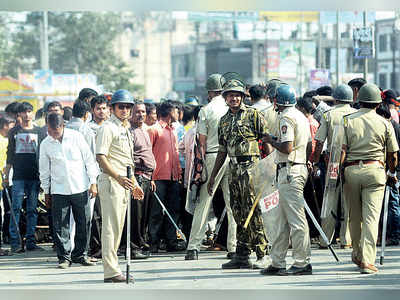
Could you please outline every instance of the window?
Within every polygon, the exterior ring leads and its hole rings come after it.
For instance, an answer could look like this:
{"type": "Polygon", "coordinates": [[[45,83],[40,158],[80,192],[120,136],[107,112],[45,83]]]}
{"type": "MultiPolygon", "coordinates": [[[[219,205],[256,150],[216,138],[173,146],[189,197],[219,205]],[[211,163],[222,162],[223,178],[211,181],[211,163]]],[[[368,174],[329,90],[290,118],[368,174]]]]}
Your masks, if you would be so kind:
{"type": "Polygon", "coordinates": [[[383,34],[379,36],[379,52],[386,52],[387,50],[387,35],[385,34],[383,34]]]}
{"type": "Polygon", "coordinates": [[[395,72],[393,72],[391,73],[390,82],[390,87],[388,88],[395,89],[397,88],[396,83],[397,79],[396,81],[397,77],[395,76],[399,75],[395,72]]]}

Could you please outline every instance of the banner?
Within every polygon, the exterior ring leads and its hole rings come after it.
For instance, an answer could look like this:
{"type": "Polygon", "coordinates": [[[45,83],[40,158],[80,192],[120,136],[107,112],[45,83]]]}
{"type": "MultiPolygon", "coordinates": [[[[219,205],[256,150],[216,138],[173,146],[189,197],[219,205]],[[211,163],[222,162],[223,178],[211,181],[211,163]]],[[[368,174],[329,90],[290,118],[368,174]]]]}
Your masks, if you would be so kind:
{"type": "Polygon", "coordinates": [[[319,18],[319,12],[311,11],[261,11],[259,14],[260,20],[264,20],[274,22],[308,22],[306,23],[313,22],[317,22],[319,18]]]}
{"type": "Polygon", "coordinates": [[[51,70],[35,70],[33,74],[34,78],[33,86],[34,90],[34,92],[39,93],[51,93],[52,91],[52,81],[53,71],[51,70]]]}
{"type": "Polygon", "coordinates": [[[374,55],[374,47],[373,28],[371,27],[363,27],[359,28],[355,28],[353,31],[354,51],[354,57],[359,59],[368,58],[372,58],[374,55]]]}
{"type": "Polygon", "coordinates": [[[326,85],[330,86],[330,74],[329,70],[325,69],[315,69],[310,71],[309,89],[313,90],[317,89],[322,86],[326,86],[326,85]]]}
{"type": "Polygon", "coordinates": [[[187,17],[188,21],[212,21],[235,22],[254,22],[258,21],[259,17],[257,12],[236,11],[218,12],[213,12],[188,12],[187,17]]]}
{"type": "MultiPolygon", "coordinates": [[[[359,24],[363,24],[363,12],[361,11],[339,11],[339,23],[359,24]]],[[[321,11],[320,14],[320,20],[321,24],[335,24],[337,23],[336,16],[336,11],[321,11]]],[[[375,22],[376,17],[376,13],[371,11],[367,12],[367,23],[371,23],[375,22]]]]}

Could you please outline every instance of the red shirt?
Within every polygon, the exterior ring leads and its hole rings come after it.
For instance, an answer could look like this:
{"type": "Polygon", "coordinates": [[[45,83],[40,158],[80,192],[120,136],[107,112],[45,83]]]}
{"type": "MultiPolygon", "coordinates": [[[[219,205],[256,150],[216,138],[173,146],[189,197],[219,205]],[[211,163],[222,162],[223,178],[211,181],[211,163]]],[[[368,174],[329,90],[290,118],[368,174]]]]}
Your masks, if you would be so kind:
{"type": "Polygon", "coordinates": [[[312,115],[310,115],[307,117],[310,124],[310,131],[312,139],[312,151],[309,158],[310,161],[313,161],[314,152],[315,152],[316,143],[315,136],[317,131],[319,127],[319,123],[316,121],[312,115]]]}
{"type": "Polygon", "coordinates": [[[178,150],[177,137],[173,127],[168,125],[167,123],[161,120],[155,124],[148,128],[149,137],[152,144],[152,148],[155,160],[156,160],[156,167],[153,173],[152,178],[154,180],[169,180],[178,181],[180,177],[181,173],[181,169],[179,161],[179,154],[178,150]]]}

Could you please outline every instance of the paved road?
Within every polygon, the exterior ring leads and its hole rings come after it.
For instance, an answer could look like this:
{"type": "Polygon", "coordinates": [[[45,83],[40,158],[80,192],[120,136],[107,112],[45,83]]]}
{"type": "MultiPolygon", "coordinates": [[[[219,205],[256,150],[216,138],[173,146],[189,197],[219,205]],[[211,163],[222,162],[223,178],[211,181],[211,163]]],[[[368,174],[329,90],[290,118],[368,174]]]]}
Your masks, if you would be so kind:
{"type": "MultiPolygon", "coordinates": [[[[184,261],[184,253],[161,253],[144,260],[132,260],[132,273],[137,282],[133,285],[119,284],[103,284],[103,271],[101,263],[93,267],[83,267],[74,263],[68,270],[57,269],[57,260],[54,252],[50,250],[50,246],[44,246],[47,250],[43,252],[25,253],[7,257],[0,257],[0,289],[97,289],[193,289],[258,289],[279,290],[298,289],[303,290],[324,289],[335,290],[342,289],[383,290],[396,289],[400,292],[400,247],[388,247],[385,255],[384,266],[379,266],[380,273],[372,275],[361,275],[351,261],[351,250],[336,249],[341,261],[338,265],[328,250],[312,250],[312,263],[314,274],[310,276],[277,277],[273,276],[261,276],[258,270],[222,270],[220,265],[228,260],[225,258],[226,252],[201,252],[198,261],[184,261]]],[[[125,260],[120,257],[121,267],[125,271],[125,260]]],[[[288,265],[292,262],[292,258],[288,258],[288,265]]]]}

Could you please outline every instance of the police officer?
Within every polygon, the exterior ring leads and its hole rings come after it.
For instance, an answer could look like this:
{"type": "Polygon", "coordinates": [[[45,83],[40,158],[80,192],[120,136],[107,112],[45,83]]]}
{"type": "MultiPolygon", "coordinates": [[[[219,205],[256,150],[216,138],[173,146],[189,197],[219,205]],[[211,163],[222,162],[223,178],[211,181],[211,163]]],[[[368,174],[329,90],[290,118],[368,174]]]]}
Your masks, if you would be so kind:
{"type": "MultiPolygon", "coordinates": [[[[221,183],[226,209],[228,221],[227,247],[228,253],[228,258],[232,258],[236,250],[236,224],[232,212],[230,201],[228,166],[229,159],[227,159],[214,179],[214,184],[213,193],[209,194],[207,188],[207,180],[200,188],[199,201],[195,208],[193,216],[191,231],[185,260],[193,260],[198,259],[198,253],[207,228],[207,221],[210,213],[213,196],[219,184],[221,183]]],[[[200,110],[198,119],[197,132],[199,135],[199,145],[200,157],[205,157],[204,166],[209,173],[214,166],[217,155],[219,146],[218,141],[218,124],[222,116],[224,116],[229,109],[221,95],[222,90],[220,74],[211,74],[206,83],[206,88],[208,92],[210,101],[207,105],[200,110]]]]}
{"type": "MultiPolygon", "coordinates": [[[[316,146],[313,159],[313,163],[318,163],[320,159],[321,154],[325,140],[327,140],[328,158],[333,142],[334,146],[342,147],[339,145],[335,145],[333,139],[334,130],[335,126],[340,126],[344,115],[346,115],[357,111],[349,105],[353,102],[353,92],[349,85],[342,84],[335,88],[332,95],[336,102],[335,107],[331,110],[325,112],[320,120],[320,126],[315,136],[316,142],[316,146]]],[[[336,191],[334,199],[331,203],[328,203],[327,214],[326,218],[322,218],[321,223],[323,229],[330,242],[334,236],[335,230],[336,220],[340,215],[337,211],[340,192],[340,185],[338,185],[336,191]]],[[[351,247],[351,240],[348,228],[348,210],[342,194],[341,204],[343,221],[341,221],[340,236],[340,243],[342,249],[351,247]]],[[[320,248],[326,248],[328,246],[324,240],[320,236],[320,248]]],[[[334,138],[341,141],[343,137],[338,135],[334,138]]]]}
{"type": "Polygon", "coordinates": [[[344,168],[344,185],[345,199],[349,204],[350,231],[353,249],[352,260],[360,269],[361,274],[369,274],[379,272],[374,265],[376,256],[376,246],[380,214],[384,196],[385,182],[393,186],[397,181],[397,176],[395,170],[397,163],[397,151],[399,150],[393,127],[390,122],[377,114],[375,110],[381,102],[381,94],[379,89],[375,84],[367,83],[360,88],[357,99],[361,107],[357,112],[348,115],[343,118],[344,130],[344,139],[342,151],[342,164],[344,168]],[[385,174],[385,156],[389,171],[385,174]]]}
{"type": "Polygon", "coordinates": [[[122,274],[118,264],[117,252],[122,234],[129,196],[131,191],[135,199],[143,199],[143,192],[134,177],[131,179],[127,178],[127,166],[131,166],[133,171],[133,148],[132,137],[129,129],[129,120],[134,103],[132,95],[127,90],[117,90],[113,95],[111,100],[112,112],[111,118],[99,128],[96,141],[96,157],[102,171],[98,181],[102,215],[102,256],[104,271],[104,282],[125,282],[126,278],[122,274]]]}
{"type": "Polygon", "coordinates": [[[237,241],[236,254],[231,261],[222,265],[222,269],[252,268],[253,266],[249,259],[252,250],[255,250],[257,257],[256,267],[261,268],[265,265],[265,258],[267,243],[265,236],[263,224],[259,207],[256,208],[247,229],[243,227],[255,200],[254,188],[250,185],[250,176],[249,172],[254,163],[259,160],[260,153],[257,141],[267,134],[267,128],[265,120],[257,110],[248,106],[244,105],[243,101],[245,96],[245,85],[239,80],[233,79],[227,81],[223,86],[223,90],[222,94],[229,108],[228,112],[221,118],[218,129],[219,147],[215,164],[208,183],[208,193],[212,195],[217,174],[223,165],[227,156],[229,156],[231,206],[237,226],[237,241]]]}
{"type": "Polygon", "coordinates": [[[276,208],[276,222],[274,230],[274,236],[272,240],[271,257],[272,262],[269,267],[261,271],[261,275],[301,275],[312,274],[312,268],[310,262],[311,251],[310,244],[309,229],[304,209],[304,201],[303,192],[307,179],[308,173],[306,163],[311,151],[311,138],[308,120],[300,111],[295,108],[296,100],[294,89],[287,85],[282,83],[277,89],[275,104],[278,110],[279,134],[277,138],[267,134],[265,141],[269,143],[278,150],[276,159],[277,165],[279,197],[279,204],[276,208]],[[294,264],[286,271],[286,256],[290,238],[292,242],[294,264]]]}

